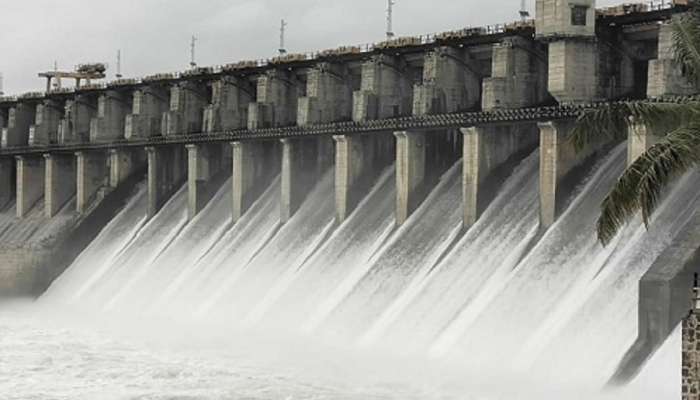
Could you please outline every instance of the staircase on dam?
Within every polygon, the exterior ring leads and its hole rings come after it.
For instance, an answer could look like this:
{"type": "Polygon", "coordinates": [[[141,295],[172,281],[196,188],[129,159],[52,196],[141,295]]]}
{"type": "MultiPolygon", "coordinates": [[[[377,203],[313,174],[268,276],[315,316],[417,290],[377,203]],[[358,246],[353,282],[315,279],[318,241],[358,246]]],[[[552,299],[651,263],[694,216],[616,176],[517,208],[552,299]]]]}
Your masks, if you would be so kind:
{"type": "Polygon", "coordinates": [[[687,101],[697,94],[673,60],[671,21],[689,9],[679,2],[663,8],[643,6],[596,10],[595,0],[538,0],[535,20],[487,28],[472,28],[426,37],[397,38],[365,48],[353,47],[187,71],[0,99],[0,296],[37,296],[45,293],[59,299],[86,299],[109,309],[124,307],[162,311],[184,310],[200,316],[225,311],[246,325],[297,323],[296,329],[362,343],[409,343],[434,356],[468,356],[483,363],[516,354],[518,367],[554,368],[569,345],[583,359],[591,342],[616,359],[591,355],[587,367],[599,368],[601,381],[626,382],[635,377],[683,318],[689,299],[689,275],[697,271],[698,216],[697,173],[682,178],[659,212],[662,227],[647,234],[641,225],[628,226],[612,246],[602,249],[592,234],[599,203],[624,168],[655,142],[653,134],[632,120],[626,144],[601,140],[578,152],[568,138],[580,111],[623,99],[639,101],[687,101]],[[594,337],[605,323],[615,327],[605,343],[594,337]],[[639,309],[636,321],[614,321],[631,307],[639,309]]]}

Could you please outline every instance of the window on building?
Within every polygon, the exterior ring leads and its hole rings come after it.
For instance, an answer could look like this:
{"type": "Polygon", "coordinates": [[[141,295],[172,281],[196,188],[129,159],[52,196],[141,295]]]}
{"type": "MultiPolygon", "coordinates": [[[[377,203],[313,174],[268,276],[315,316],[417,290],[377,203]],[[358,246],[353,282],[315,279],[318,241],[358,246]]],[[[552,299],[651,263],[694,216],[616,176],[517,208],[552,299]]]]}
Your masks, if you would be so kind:
{"type": "Polygon", "coordinates": [[[575,26],[586,26],[586,20],[588,8],[587,6],[576,5],[572,6],[571,13],[571,24],[575,26]]]}

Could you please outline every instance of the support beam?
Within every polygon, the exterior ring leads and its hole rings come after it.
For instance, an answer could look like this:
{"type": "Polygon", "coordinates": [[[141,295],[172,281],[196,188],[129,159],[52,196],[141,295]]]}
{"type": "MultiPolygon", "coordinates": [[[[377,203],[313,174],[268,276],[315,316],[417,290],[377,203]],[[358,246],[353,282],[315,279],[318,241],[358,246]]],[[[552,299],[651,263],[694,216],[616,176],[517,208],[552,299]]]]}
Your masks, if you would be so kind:
{"type": "Polygon", "coordinates": [[[237,222],[266,188],[279,170],[279,158],[276,143],[272,142],[249,142],[232,142],[233,157],[232,174],[233,207],[232,222],[237,222]]]}
{"type": "Polygon", "coordinates": [[[203,131],[208,133],[219,132],[223,130],[230,130],[244,128],[247,126],[249,105],[253,100],[254,89],[247,79],[231,76],[226,76],[212,83],[212,103],[205,108],[204,113],[203,131]]]}
{"type": "Polygon", "coordinates": [[[692,84],[683,76],[682,69],[675,61],[673,46],[673,23],[664,23],[659,26],[659,31],[657,49],[658,58],[649,62],[647,88],[647,96],[653,98],[665,96],[678,96],[694,94],[696,91],[692,84]]]}
{"type": "Polygon", "coordinates": [[[76,184],[75,158],[71,155],[57,154],[44,154],[45,162],[45,180],[44,213],[47,218],[51,218],[57,214],[61,209],[71,198],[75,194],[76,184]]]}
{"type": "Polygon", "coordinates": [[[16,184],[14,159],[9,157],[0,158],[0,209],[4,208],[12,199],[16,193],[16,184]]]}
{"type": "Polygon", "coordinates": [[[190,221],[203,209],[215,193],[216,189],[212,181],[217,173],[221,170],[223,162],[221,145],[216,144],[199,144],[195,145],[187,145],[188,161],[188,217],[190,221]]]}
{"type": "Polygon", "coordinates": [[[85,95],[78,95],[74,98],[66,101],[63,119],[59,122],[58,135],[58,141],[60,144],[81,143],[88,142],[90,137],[90,122],[97,112],[97,100],[94,95],[85,95]]]}
{"type": "Polygon", "coordinates": [[[139,149],[113,149],[109,150],[109,184],[110,188],[116,188],[132,175],[142,169],[145,164],[145,154],[139,149]]]}
{"type": "Polygon", "coordinates": [[[58,130],[60,121],[63,116],[64,105],[55,100],[44,100],[42,103],[37,105],[34,125],[30,126],[29,137],[29,145],[45,145],[58,143],[58,130]]]}
{"type": "Polygon", "coordinates": [[[536,126],[531,124],[515,125],[508,125],[486,126],[465,128],[460,131],[464,134],[463,149],[463,205],[464,209],[463,224],[465,230],[477,222],[481,215],[495,195],[495,193],[509,171],[499,171],[519,161],[536,148],[539,138],[536,126]]]}
{"type": "Polygon", "coordinates": [[[307,193],[312,190],[319,177],[331,165],[332,143],[330,138],[320,137],[311,139],[281,139],[282,147],[281,184],[281,223],[288,222],[301,205],[307,193]]]}
{"type": "Polygon", "coordinates": [[[630,166],[646,151],[655,144],[659,142],[660,138],[653,134],[650,127],[646,126],[644,123],[634,120],[634,118],[630,118],[628,129],[628,137],[627,146],[628,150],[627,165],[630,166]]]}
{"type": "Polygon", "coordinates": [[[204,109],[208,102],[206,88],[202,85],[195,82],[184,81],[177,84],[172,87],[170,93],[170,109],[163,115],[162,130],[163,136],[169,136],[198,133],[202,133],[204,109]]]}
{"type": "Polygon", "coordinates": [[[256,92],[257,92],[257,100],[249,105],[248,118],[248,129],[253,129],[286,126],[296,123],[297,111],[297,100],[300,93],[299,84],[292,75],[282,70],[273,69],[267,71],[262,75],[258,77],[256,92]]]}
{"type": "Polygon", "coordinates": [[[323,62],[311,69],[308,75],[306,85],[306,96],[299,98],[298,107],[297,124],[301,126],[338,121],[349,120],[352,114],[352,91],[346,68],[342,66],[323,62]]]}
{"type": "Polygon", "coordinates": [[[44,172],[43,158],[39,157],[28,157],[20,156],[16,158],[17,164],[17,179],[16,188],[17,192],[16,196],[17,200],[17,218],[24,218],[35,204],[41,199],[44,194],[44,172]]]}
{"type": "Polygon", "coordinates": [[[425,187],[426,173],[426,135],[422,132],[399,131],[394,133],[396,140],[396,177],[397,181],[396,185],[397,189],[396,220],[397,225],[403,225],[411,214],[415,210],[425,197],[426,193],[425,187]]]}
{"type": "Polygon", "coordinates": [[[107,158],[105,153],[101,151],[90,152],[85,151],[75,153],[76,157],[76,180],[77,184],[76,197],[76,211],[82,214],[87,212],[99,190],[106,186],[108,181],[108,175],[107,158]]]}
{"type": "Polygon", "coordinates": [[[682,400],[700,400],[700,340],[697,333],[700,329],[700,304],[698,304],[698,295],[696,292],[693,307],[693,308],[683,321],[682,328],[682,400]]]}
{"type": "Polygon", "coordinates": [[[405,69],[405,62],[399,58],[386,55],[377,55],[362,64],[361,81],[361,88],[353,93],[353,120],[358,122],[363,121],[396,117],[411,114],[412,108],[412,83],[405,69]]]}
{"type": "Polygon", "coordinates": [[[186,173],[183,148],[179,146],[162,146],[158,147],[146,147],[148,163],[148,174],[147,178],[148,196],[147,216],[150,218],[154,217],[167,200],[177,189],[185,179],[186,173]]]}

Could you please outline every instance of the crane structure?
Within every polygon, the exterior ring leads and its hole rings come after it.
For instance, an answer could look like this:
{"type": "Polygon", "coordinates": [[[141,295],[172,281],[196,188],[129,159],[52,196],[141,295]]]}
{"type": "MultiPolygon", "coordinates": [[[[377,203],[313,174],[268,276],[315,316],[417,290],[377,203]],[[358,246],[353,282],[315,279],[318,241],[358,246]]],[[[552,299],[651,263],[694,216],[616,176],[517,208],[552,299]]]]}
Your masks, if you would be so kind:
{"type": "Polygon", "coordinates": [[[53,71],[39,73],[38,76],[47,79],[46,91],[50,92],[52,87],[52,83],[54,83],[56,88],[60,89],[62,86],[62,79],[74,79],[76,88],[81,87],[81,81],[85,80],[88,86],[93,79],[102,79],[106,77],[107,64],[103,63],[89,63],[76,66],[74,71],[59,71],[55,64],[53,71]]]}
{"type": "Polygon", "coordinates": [[[117,79],[121,79],[123,76],[121,72],[121,50],[118,50],[117,53],[116,73],[115,75],[117,79]]]}
{"type": "Polygon", "coordinates": [[[387,0],[388,2],[387,13],[387,19],[386,34],[387,40],[392,40],[395,36],[395,34],[393,30],[393,7],[396,3],[395,0],[387,0]]]}

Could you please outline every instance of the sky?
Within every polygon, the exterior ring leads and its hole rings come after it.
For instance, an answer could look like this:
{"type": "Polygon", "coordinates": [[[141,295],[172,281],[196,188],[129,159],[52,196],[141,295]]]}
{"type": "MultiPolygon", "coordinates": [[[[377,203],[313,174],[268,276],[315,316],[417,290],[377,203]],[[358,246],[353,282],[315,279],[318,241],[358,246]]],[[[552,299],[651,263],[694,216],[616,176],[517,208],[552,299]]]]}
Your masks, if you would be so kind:
{"type": "MultiPolygon", "coordinates": [[[[37,73],[53,69],[54,61],[63,70],[72,70],[78,63],[103,62],[109,63],[108,77],[113,79],[116,72],[116,54],[119,49],[122,55],[122,74],[126,77],[138,77],[155,73],[185,70],[189,64],[191,35],[197,36],[196,61],[200,66],[224,64],[237,61],[273,57],[278,49],[280,18],[287,20],[286,46],[289,52],[304,52],[381,41],[385,34],[387,0],[47,0],[0,0],[0,72],[4,77],[4,90],[7,95],[42,90],[46,81],[37,77],[37,73]]],[[[512,21],[517,19],[521,0],[397,0],[394,9],[394,30],[397,35],[424,34],[512,21]]],[[[598,7],[619,3],[623,0],[598,0],[598,7]]],[[[530,10],[534,10],[534,0],[528,0],[530,10]]]]}

